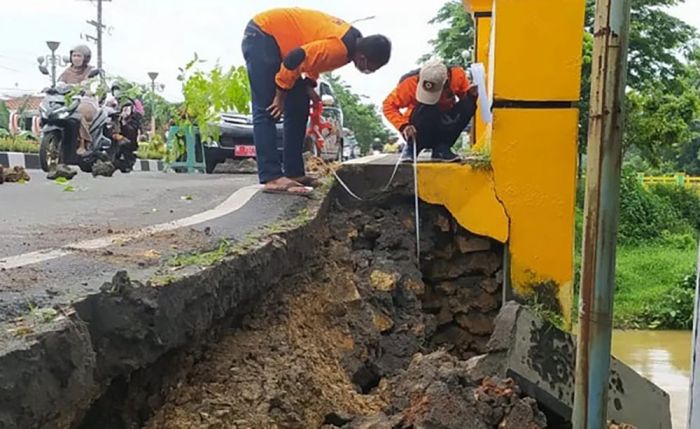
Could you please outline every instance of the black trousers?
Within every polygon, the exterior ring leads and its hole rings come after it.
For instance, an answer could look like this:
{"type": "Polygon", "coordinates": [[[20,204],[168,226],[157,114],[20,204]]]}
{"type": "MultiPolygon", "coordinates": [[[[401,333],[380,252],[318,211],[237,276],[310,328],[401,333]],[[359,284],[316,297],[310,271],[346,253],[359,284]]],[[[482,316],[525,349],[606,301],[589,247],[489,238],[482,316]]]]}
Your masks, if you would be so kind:
{"type": "Polygon", "coordinates": [[[433,149],[445,151],[452,147],[462,132],[471,120],[476,110],[477,102],[477,98],[470,95],[467,95],[448,111],[444,112],[440,112],[438,105],[429,105],[419,104],[412,113],[411,118],[411,124],[415,126],[417,130],[417,134],[416,141],[418,150],[427,149],[433,149]]]}

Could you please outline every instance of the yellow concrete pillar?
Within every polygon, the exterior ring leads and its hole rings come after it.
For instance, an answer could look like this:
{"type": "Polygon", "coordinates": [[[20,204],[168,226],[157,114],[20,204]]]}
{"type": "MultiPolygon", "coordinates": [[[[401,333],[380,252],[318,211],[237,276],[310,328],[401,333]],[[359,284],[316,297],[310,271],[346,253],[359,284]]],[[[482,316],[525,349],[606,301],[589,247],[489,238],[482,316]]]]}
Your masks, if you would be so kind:
{"type": "MultiPolygon", "coordinates": [[[[474,48],[474,55],[473,62],[478,63],[483,63],[487,73],[489,69],[489,53],[492,10],[493,0],[463,0],[467,11],[471,13],[474,23],[475,29],[474,48]]],[[[471,143],[475,148],[484,147],[487,142],[487,125],[481,119],[480,107],[478,107],[475,117],[471,137],[471,143]]]]}
{"type": "Polygon", "coordinates": [[[565,318],[569,320],[572,300],[574,224],[578,114],[577,103],[580,97],[580,76],[585,0],[494,0],[492,30],[490,77],[493,99],[493,120],[491,134],[491,152],[496,190],[510,219],[509,247],[511,259],[510,278],[516,292],[527,295],[536,290],[553,292],[558,299],[565,318]]]}

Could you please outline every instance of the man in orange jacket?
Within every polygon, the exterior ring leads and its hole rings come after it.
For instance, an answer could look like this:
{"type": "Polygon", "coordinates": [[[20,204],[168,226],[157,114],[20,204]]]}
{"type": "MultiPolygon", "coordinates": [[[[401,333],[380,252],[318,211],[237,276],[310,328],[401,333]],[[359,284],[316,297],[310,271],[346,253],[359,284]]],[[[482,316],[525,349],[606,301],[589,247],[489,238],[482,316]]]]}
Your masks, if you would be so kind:
{"type": "Polygon", "coordinates": [[[386,37],[379,35],[364,37],[356,28],[341,20],[321,12],[298,8],[281,8],[267,11],[255,16],[246,28],[242,45],[251,87],[255,146],[260,182],[264,184],[264,191],[308,196],[309,190],[305,187],[312,180],[305,175],[303,156],[303,144],[309,112],[309,100],[319,98],[314,89],[321,73],[334,70],[352,62],[363,73],[369,74],[379,69],[389,61],[391,50],[391,43],[386,37]],[[276,148],[277,135],[275,123],[284,112],[284,155],[281,163],[276,148]]]}
{"type": "Polygon", "coordinates": [[[430,61],[421,68],[403,76],[399,84],[383,103],[383,111],[385,116],[401,133],[407,141],[401,156],[403,161],[413,161],[413,144],[416,143],[416,154],[427,148],[432,149],[432,161],[453,162],[461,158],[450,150],[459,136],[469,123],[476,109],[477,87],[471,86],[464,68],[456,66],[448,67],[440,61],[430,61]]]}

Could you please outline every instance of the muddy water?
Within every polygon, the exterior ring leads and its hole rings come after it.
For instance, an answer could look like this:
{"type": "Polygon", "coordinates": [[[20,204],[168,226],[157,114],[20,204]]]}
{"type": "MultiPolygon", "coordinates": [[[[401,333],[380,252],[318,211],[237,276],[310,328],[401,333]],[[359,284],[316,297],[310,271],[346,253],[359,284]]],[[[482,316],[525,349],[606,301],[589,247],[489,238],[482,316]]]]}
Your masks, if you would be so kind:
{"type": "Polygon", "coordinates": [[[687,414],[690,365],[691,345],[691,331],[615,331],[613,335],[613,354],[618,358],[669,393],[671,397],[671,410],[674,429],[686,429],[687,422],[686,418],[687,414]]]}

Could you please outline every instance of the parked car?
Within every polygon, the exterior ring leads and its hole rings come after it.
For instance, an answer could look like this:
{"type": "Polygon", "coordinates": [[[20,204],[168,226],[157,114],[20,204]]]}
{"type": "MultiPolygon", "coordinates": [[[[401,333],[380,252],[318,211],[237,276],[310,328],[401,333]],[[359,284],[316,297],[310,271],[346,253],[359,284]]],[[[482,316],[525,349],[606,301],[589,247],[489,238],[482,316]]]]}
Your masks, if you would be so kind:
{"type": "MultiPolygon", "coordinates": [[[[205,146],[206,166],[207,173],[212,173],[216,165],[230,159],[256,158],[253,136],[253,126],[252,115],[233,113],[221,114],[219,123],[220,137],[218,142],[210,142],[205,146]]],[[[317,139],[307,133],[305,144],[305,149],[327,160],[341,160],[343,144],[342,111],[336,104],[330,84],[321,79],[317,90],[321,96],[324,103],[323,114],[324,119],[332,126],[328,127],[331,132],[324,136],[323,148],[319,148],[317,139]]],[[[284,116],[277,123],[277,143],[281,158],[283,149],[283,126],[284,116]]]]}

